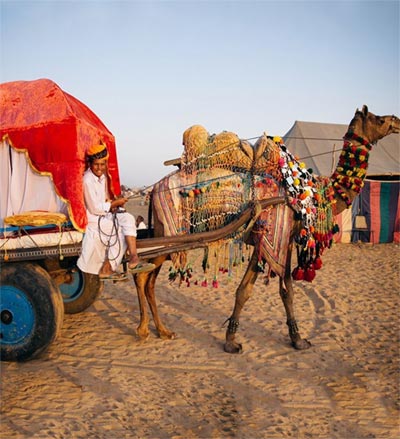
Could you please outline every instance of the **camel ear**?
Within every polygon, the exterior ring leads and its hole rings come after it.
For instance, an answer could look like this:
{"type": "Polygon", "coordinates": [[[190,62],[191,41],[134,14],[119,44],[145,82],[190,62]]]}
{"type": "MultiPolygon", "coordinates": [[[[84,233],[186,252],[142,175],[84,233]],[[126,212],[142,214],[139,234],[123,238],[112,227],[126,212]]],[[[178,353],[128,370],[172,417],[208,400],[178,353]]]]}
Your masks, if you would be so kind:
{"type": "Polygon", "coordinates": [[[368,108],[365,104],[364,106],[363,104],[362,111],[365,117],[366,115],[367,117],[368,112],[368,108]]]}

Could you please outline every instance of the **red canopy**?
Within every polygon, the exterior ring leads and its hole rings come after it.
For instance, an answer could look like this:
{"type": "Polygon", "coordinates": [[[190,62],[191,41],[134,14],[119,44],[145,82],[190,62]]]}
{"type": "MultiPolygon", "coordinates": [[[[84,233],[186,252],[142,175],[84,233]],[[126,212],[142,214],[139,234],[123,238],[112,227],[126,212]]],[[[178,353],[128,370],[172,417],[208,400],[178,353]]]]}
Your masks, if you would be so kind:
{"type": "Polygon", "coordinates": [[[88,107],[72,96],[60,89],[58,85],[46,78],[33,81],[19,81],[0,84],[0,135],[2,139],[6,136],[14,149],[27,151],[31,164],[36,171],[46,175],[51,174],[57,193],[68,203],[71,222],[79,230],[84,230],[87,222],[83,196],[82,178],[85,167],[85,153],[90,146],[100,141],[106,143],[109,153],[109,167],[110,187],[113,194],[120,194],[120,184],[114,136],[88,107]]]}

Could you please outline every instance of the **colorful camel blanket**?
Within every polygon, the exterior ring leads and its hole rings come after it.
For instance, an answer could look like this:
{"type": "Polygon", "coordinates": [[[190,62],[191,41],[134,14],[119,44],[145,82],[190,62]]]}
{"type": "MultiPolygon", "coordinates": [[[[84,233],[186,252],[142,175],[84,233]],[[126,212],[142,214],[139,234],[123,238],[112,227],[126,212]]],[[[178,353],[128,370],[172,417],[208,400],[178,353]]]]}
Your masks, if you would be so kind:
{"type": "MultiPolygon", "coordinates": [[[[282,195],[282,189],[272,177],[255,177],[247,173],[234,172],[221,169],[214,169],[207,172],[188,174],[178,171],[164,178],[155,185],[153,191],[153,211],[157,213],[158,220],[162,223],[165,236],[170,236],[215,230],[226,225],[238,217],[249,205],[249,201],[260,200],[282,195]]],[[[293,210],[283,205],[269,207],[264,210],[258,218],[252,231],[251,242],[256,247],[260,260],[266,260],[271,267],[278,275],[283,276],[284,272],[293,217],[293,210]]],[[[187,260],[183,253],[170,255],[176,270],[183,270],[187,260]]],[[[223,246],[227,241],[234,242],[242,242],[244,228],[219,243],[223,246]]]]}
{"type": "MultiPolygon", "coordinates": [[[[264,261],[266,261],[270,267],[278,276],[283,277],[285,273],[286,262],[289,248],[290,236],[294,219],[293,212],[286,204],[282,204],[268,208],[262,211],[255,224],[252,231],[251,238],[258,255],[259,267],[260,271],[264,271],[264,261]]],[[[279,195],[277,190],[275,196],[279,195]]]]}

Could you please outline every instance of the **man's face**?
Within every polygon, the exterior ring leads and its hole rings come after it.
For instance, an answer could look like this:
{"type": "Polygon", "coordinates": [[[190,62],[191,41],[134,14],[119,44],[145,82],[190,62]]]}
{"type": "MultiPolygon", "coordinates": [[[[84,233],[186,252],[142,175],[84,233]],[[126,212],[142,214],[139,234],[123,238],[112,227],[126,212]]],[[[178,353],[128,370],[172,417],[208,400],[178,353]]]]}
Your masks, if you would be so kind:
{"type": "Polygon", "coordinates": [[[90,168],[94,175],[98,176],[96,177],[100,177],[106,172],[107,164],[107,159],[96,159],[90,164],[90,168]]]}

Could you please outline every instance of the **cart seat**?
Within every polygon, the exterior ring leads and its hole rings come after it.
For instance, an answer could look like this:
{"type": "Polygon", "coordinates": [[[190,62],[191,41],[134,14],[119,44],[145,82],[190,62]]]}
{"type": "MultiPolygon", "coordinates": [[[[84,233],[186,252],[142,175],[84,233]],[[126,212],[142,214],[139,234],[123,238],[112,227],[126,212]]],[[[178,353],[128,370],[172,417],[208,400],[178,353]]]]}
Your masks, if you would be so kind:
{"type": "Polygon", "coordinates": [[[67,217],[65,214],[57,212],[37,211],[30,211],[28,212],[24,212],[10,216],[4,218],[4,223],[13,226],[22,227],[27,226],[40,227],[48,225],[56,225],[60,227],[67,221],[67,217]]]}

